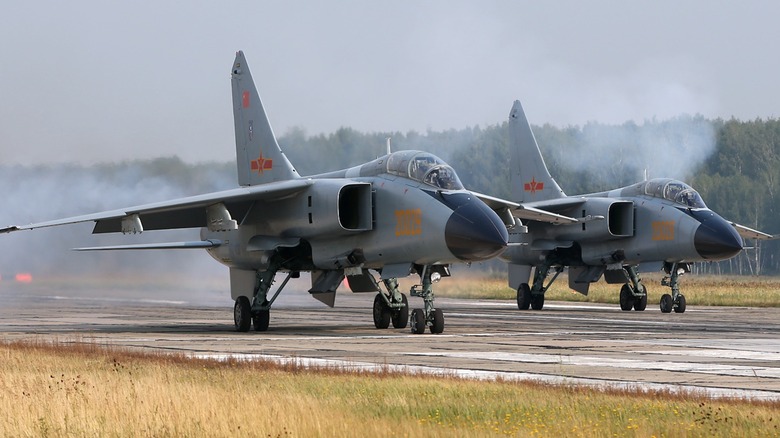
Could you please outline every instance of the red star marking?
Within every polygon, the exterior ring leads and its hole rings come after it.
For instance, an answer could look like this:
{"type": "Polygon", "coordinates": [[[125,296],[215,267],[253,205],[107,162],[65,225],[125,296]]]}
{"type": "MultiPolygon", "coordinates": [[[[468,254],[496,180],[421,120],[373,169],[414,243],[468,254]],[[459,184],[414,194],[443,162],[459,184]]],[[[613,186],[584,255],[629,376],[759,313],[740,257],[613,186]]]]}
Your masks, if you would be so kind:
{"type": "Polygon", "coordinates": [[[544,187],[544,183],[535,181],[535,177],[533,177],[531,182],[527,183],[524,184],[524,191],[533,193],[534,195],[536,191],[541,191],[544,187]]]}
{"type": "Polygon", "coordinates": [[[272,169],[272,159],[265,159],[261,153],[259,157],[255,160],[251,161],[251,169],[253,172],[257,172],[261,174],[265,171],[272,169]]]}

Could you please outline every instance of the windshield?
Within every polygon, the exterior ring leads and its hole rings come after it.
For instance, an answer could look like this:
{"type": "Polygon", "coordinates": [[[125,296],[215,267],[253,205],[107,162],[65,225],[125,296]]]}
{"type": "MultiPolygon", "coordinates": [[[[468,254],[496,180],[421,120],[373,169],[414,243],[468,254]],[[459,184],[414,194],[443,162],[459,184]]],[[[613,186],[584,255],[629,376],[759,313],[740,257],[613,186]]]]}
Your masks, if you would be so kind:
{"type": "Polygon", "coordinates": [[[441,159],[431,154],[417,151],[400,151],[392,154],[389,158],[387,164],[388,173],[406,177],[436,187],[448,190],[459,190],[464,188],[453,168],[448,165],[441,159]]]}

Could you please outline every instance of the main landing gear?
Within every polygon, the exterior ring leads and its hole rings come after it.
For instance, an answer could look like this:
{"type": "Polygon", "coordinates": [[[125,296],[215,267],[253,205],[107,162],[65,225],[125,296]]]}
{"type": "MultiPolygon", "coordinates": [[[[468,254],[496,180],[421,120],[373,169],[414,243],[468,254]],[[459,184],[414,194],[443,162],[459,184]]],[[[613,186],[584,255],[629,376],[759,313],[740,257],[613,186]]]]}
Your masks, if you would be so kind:
{"type": "Polygon", "coordinates": [[[444,318],[442,310],[434,307],[434,295],[432,291],[432,284],[438,282],[443,275],[430,266],[423,266],[420,275],[422,284],[413,286],[410,291],[411,296],[424,298],[424,308],[413,309],[410,316],[407,296],[399,292],[397,280],[393,278],[382,280],[388,292],[379,292],[374,299],[373,308],[373,316],[375,327],[379,329],[387,329],[392,321],[393,328],[406,328],[407,324],[411,324],[411,333],[420,334],[424,333],[426,326],[430,328],[430,332],[435,334],[442,333],[444,329],[444,318]]]}
{"type": "Polygon", "coordinates": [[[670,286],[672,294],[663,294],[660,301],[660,308],[663,313],[670,313],[673,309],[675,313],[684,313],[686,309],[686,300],[684,295],[680,292],[678,282],[681,275],[690,272],[690,265],[687,263],[664,263],[664,270],[668,275],[663,278],[661,282],[662,286],[670,286]]]}
{"type": "Polygon", "coordinates": [[[271,258],[268,269],[264,271],[257,271],[255,287],[253,293],[253,298],[251,304],[249,298],[245,296],[240,296],[236,299],[234,307],[234,323],[237,332],[248,332],[252,325],[256,331],[265,331],[268,329],[270,320],[270,308],[275,300],[291,278],[296,276],[297,272],[290,272],[273,295],[270,300],[267,299],[269,290],[274,281],[275,274],[281,267],[280,257],[276,255],[271,258]]]}
{"type": "Polygon", "coordinates": [[[541,310],[544,305],[544,294],[557,278],[559,274],[563,271],[563,266],[554,266],[555,273],[545,287],[544,282],[550,271],[551,265],[544,264],[535,268],[533,286],[529,286],[527,283],[523,283],[518,287],[517,294],[517,305],[520,310],[528,310],[530,308],[534,310],[541,310]]]}
{"type": "Polygon", "coordinates": [[[621,288],[620,293],[620,306],[622,311],[630,311],[632,308],[637,311],[645,311],[647,304],[647,290],[640,278],[637,271],[636,266],[629,265],[622,267],[627,281],[621,288]]]}
{"type": "Polygon", "coordinates": [[[387,329],[392,321],[393,328],[398,328],[402,329],[407,327],[409,319],[408,301],[407,296],[399,292],[398,283],[394,277],[383,281],[388,293],[379,292],[375,297],[373,305],[373,318],[376,329],[387,329]]]}

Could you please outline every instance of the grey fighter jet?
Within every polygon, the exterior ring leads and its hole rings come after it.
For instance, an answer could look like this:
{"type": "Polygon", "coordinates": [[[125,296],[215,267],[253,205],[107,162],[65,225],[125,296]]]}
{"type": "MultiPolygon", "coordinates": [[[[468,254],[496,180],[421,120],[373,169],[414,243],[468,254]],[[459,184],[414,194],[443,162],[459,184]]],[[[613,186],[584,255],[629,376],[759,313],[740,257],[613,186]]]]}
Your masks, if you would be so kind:
{"type": "Polygon", "coordinates": [[[590,284],[603,277],[608,284],[624,284],[620,290],[620,306],[622,310],[645,310],[647,303],[647,290],[640,278],[638,266],[661,268],[667,273],[660,284],[670,287],[671,294],[663,294],[660,301],[661,311],[683,313],[686,308],[685,296],[679,291],[679,276],[690,271],[691,262],[725,260],[738,254],[743,248],[743,237],[753,239],[769,239],[773,236],[727,221],[707,207],[697,191],[683,182],[671,179],[652,179],[626,187],[603,192],[576,196],[566,196],[548,171],[520,102],[516,100],[510,113],[509,127],[512,203],[483,195],[478,195],[499,212],[502,207],[510,207],[511,214],[525,222],[521,232],[510,232],[510,247],[500,256],[509,263],[509,286],[517,290],[517,304],[520,309],[543,309],[545,292],[564,268],[568,267],[569,288],[587,296],[590,284]],[[538,216],[536,209],[559,216],[538,216]],[[553,277],[545,284],[550,273],[553,277]]]}
{"type": "Polygon", "coordinates": [[[435,307],[432,283],[449,274],[449,264],[484,260],[494,257],[506,248],[508,235],[505,223],[479,199],[464,189],[454,169],[435,156],[421,151],[398,151],[349,169],[307,177],[300,177],[277,143],[243,53],[238,52],[231,70],[239,188],[230,190],[29,225],[5,227],[0,233],[92,221],[96,222],[92,233],[139,233],[146,230],[201,228],[199,241],[79,248],[85,250],[181,249],[205,248],[214,259],[229,267],[236,331],[247,332],[252,324],[257,331],[268,330],[271,306],[290,278],[297,278],[302,271],[311,272],[311,295],[333,307],[336,289],[346,277],[352,292],[378,292],[372,309],[376,328],[404,328],[411,322],[412,333],[423,333],[427,326],[433,334],[444,330],[443,310],[435,307]],[[399,292],[397,278],[417,273],[421,283],[410,290],[411,295],[423,298],[424,306],[409,313],[406,296],[399,292]],[[287,273],[279,288],[272,294],[271,287],[278,272],[287,273]]]}

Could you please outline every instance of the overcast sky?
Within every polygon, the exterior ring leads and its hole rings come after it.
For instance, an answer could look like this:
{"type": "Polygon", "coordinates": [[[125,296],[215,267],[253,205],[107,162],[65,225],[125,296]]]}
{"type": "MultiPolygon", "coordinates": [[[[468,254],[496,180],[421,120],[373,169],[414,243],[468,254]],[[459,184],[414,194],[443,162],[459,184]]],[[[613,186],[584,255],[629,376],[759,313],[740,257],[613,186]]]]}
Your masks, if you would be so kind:
{"type": "Polygon", "coordinates": [[[775,1],[451,1],[153,1],[120,2],[98,1],[5,2],[0,21],[0,164],[90,162],[177,155],[191,162],[235,159],[229,73],[236,50],[244,50],[275,130],[280,135],[296,125],[313,135],[348,126],[363,131],[420,131],[492,125],[505,121],[514,99],[521,99],[532,124],[579,125],[591,121],[618,123],[688,114],[745,119],[778,117],[780,104],[779,3],[775,1]]]}

